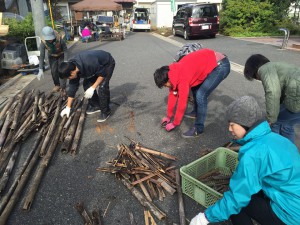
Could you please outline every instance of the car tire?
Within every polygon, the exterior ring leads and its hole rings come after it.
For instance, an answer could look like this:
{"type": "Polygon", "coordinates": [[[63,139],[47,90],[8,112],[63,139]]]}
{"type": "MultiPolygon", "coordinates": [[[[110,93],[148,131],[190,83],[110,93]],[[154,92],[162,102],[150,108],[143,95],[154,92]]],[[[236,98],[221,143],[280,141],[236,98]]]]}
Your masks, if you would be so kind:
{"type": "Polygon", "coordinates": [[[216,34],[213,34],[209,35],[209,37],[214,38],[216,38],[216,34]]]}
{"type": "Polygon", "coordinates": [[[185,40],[189,40],[189,35],[188,35],[186,30],[184,30],[184,38],[185,40]]]}
{"type": "Polygon", "coordinates": [[[176,36],[176,32],[174,27],[173,26],[172,31],[173,36],[176,36]]]}

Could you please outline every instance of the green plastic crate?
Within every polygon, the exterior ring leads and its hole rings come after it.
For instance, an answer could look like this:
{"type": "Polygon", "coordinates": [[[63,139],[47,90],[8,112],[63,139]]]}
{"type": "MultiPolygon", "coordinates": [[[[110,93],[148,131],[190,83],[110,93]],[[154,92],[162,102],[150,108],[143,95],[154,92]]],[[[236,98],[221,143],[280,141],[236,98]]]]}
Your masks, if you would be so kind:
{"type": "Polygon", "coordinates": [[[223,194],[220,193],[211,188],[198,180],[196,179],[200,176],[214,169],[218,169],[226,175],[231,175],[235,169],[238,163],[238,153],[228,149],[220,147],[210,153],[187,165],[180,168],[180,172],[182,179],[182,189],[183,193],[187,195],[206,208],[213,204],[217,201],[222,198],[223,194]]]}

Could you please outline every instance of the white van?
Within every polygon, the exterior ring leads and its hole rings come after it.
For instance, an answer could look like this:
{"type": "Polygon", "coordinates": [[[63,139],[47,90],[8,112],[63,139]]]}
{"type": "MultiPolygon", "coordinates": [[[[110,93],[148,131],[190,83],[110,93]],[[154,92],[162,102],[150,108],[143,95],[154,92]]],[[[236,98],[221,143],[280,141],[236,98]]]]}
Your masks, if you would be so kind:
{"type": "Polygon", "coordinates": [[[130,19],[130,30],[132,31],[139,30],[143,30],[150,31],[151,27],[149,15],[149,13],[148,9],[144,8],[135,8],[133,12],[133,14],[130,19]]]}

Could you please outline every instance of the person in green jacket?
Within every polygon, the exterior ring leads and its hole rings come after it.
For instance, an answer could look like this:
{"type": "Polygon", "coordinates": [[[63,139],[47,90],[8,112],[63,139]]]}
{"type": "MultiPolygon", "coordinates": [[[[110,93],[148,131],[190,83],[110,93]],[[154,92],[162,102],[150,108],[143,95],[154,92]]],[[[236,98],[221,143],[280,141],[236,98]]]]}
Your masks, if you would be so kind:
{"type": "Polygon", "coordinates": [[[249,57],[245,63],[244,74],[245,78],[249,80],[261,80],[265,93],[266,108],[267,114],[267,119],[273,131],[289,139],[294,143],[295,137],[294,127],[296,124],[300,124],[300,68],[290,64],[279,62],[270,62],[270,60],[264,56],[259,54],[256,54],[249,57]]]}
{"type": "Polygon", "coordinates": [[[248,96],[244,96],[229,104],[227,111],[227,117],[229,124],[229,130],[234,137],[236,143],[241,145],[238,155],[238,164],[229,182],[229,190],[224,193],[222,198],[192,219],[190,225],[205,225],[230,219],[233,225],[253,225],[252,219],[256,220],[260,225],[299,225],[300,217],[300,154],[296,146],[286,138],[272,131],[261,110],[257,102],[253,97],[248,96]]]}
{"type": "Polygon", "coordinates": [[[48,54],[48,58],[54,85],[53,92],[62,92],[62,94],[66,95],[66,80],[62,79],[59,78],[59,74],[58,69],[59,65],[63,62],[66,62],[68,57],[67,52],[67,45],[66,43],[60,35],[50,27],[49,26],[45,26],[42,30],[42,37],[40,45],[40,52],[39,71],[37,77],[38,80],[42,80],[40,79],[44,77],[43,67],[44,68],[45,53],[47,50],[48,54]]]}

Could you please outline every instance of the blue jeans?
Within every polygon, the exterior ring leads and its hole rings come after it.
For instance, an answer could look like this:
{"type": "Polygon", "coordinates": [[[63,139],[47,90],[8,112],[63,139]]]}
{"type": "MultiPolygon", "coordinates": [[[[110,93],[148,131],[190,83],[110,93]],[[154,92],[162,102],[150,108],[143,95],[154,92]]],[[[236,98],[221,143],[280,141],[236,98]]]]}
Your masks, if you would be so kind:
{"type": "Polygon", "coordinates": [[[191,88],[193,95],[193,96],[195,100],[194,109],[196,113],[195,127],[196,127],[198,133],[202,133],[204,129],[204,124],[206,117],[208,101],[208,97],[217,86],[227,77],[230,72],[230,63],[227,57],[223,59],[222,59],[219,64],[207,77],[202,84],[199,85],[191,88]]]}
{"type": "Polygon", "coordinates": [[[300,124],[300,112],[296,113],[293,113],[285,108],[286,107],[282,104],[280,107],[280,111],[277,120],[277,122],[273,123],[271,126],[272,131],[281,135],[287,138],[293,142],[294,144],[295,138],[294,126],[297,124],[300,124]]]}

